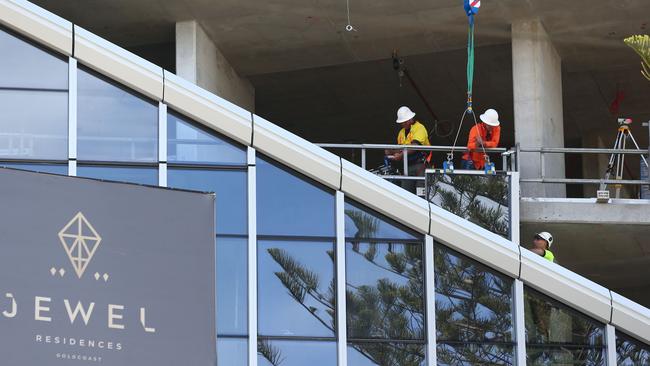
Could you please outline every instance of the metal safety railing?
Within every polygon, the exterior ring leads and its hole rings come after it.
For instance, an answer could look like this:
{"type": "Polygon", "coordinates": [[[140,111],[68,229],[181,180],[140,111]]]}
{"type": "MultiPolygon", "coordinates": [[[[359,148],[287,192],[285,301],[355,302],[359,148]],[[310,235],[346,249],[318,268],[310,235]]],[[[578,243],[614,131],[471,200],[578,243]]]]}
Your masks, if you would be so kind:
{"type": "MultiPolygon", "coordinates": [[[[599,173],[603,173],[603,178],[569,178],[547,177],[547,155],[565,155],[569,154],[588,155],[609,155],[616,154],[638,156],[642,159],[647,159],[650,155],[650,150],[622,149],[598,148],[523,148],[517,147],[514,154],[519,157],[526,153],[535,153],[539,154],[539,168],[537,177],[520,178],[520,183],[540,183],[563,184],[579,184],[583,185],[600,184],[640,185],[646,185],[650,184],[650,179],[604,179],[605,171],[599,173]]],[[[519,171],[519,165],[515,168],[519,171]]]]}
{"type": "MultiPolygon", "coordinates": [[[[351,144],[329,143],[317,143],[316,145],[329,150],[344,150],[360,152],[360,166],[366,170],[373,170],[368,168],[368,156],[372,151],[381,152],[382,156],[385,150],[389,150],[402,151],[403,156],[400,162],[402,170],[402,175],[388,175],[382,174],[382,177],[389,180],[424,180],[425,176],[409,176],[409,161],[408,157],[409,153],[425,151],[423,152],[445,153],[444,155],[451,152],[458,153],[457,158],[458,162],[462,154],[468,151],[467,147],[439,146],[404,145],[382,144],[351,144]]],[[[484,150],[490,157],[499,156],[502,161],[502,171],[511,171],[516,166],[515,157],[515,151],[504,148],[493,148],[484,150]]],[[[443,158],[433,161],[435,166],[442,166],[443,158]]],[[[378,160],[377,165],[379,166],[381,162],[378,160]]]]}

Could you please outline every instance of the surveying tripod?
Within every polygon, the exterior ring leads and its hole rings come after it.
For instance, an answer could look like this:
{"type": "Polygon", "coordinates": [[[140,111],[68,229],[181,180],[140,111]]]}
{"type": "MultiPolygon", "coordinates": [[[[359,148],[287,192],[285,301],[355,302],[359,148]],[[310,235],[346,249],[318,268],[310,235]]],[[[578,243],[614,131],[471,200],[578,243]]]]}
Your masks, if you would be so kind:
{"type": "MultiPolygon", "coordinates": [[[[618,150],[625,150],[626,148],[627,140],[630,139],[637,150],[641,151],[641,150],[634,137],[632,134],[630,127],[632,120],[630,119],[619,118],[618,121],[619,127],[613,149],[618,150]]],[[[607,169],[604,180],[609,180],[612,174],[615,174],[614,180],[622,180],[624,173],[625,153],[612,153],[609,160],[607,169]]],[[[616,184],[615,198],[620,198],[621,184],[616,184]]],[[[599,192],[605,191],[607,188],[607,182],[602,182],[599,188],[599,192]]],[[[643,154],[639,154],[646,167],[648,167],[648,162],[643,154]]]]}

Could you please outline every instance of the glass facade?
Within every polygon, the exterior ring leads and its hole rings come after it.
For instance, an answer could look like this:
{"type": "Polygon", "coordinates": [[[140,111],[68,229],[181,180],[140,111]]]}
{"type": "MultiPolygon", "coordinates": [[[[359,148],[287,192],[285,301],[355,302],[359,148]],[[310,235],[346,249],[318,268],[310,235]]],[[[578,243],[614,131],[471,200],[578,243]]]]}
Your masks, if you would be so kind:
{"type": "Polygon", "coordinates": [[[424,272],[423,251],[424,237],[354,202],[346,202],[345,208],[346,222],[346,278],[348,358],[356,360],[363,365],[425,365],[426,321],[424,298],[424,272]]]}
{"type": "MultiPolygon", "coordinates": [[[[159,141],[159,104],[85,68],[77,68],[65,58],[41,48],[0,27],[0,49],[5,51],[0,59],[0,105],[6,118],[0,119],[0,166],[134,183],[216,192],[217,344],[219,365],[242,366],[257,361],[258,365],[289,366],[335,366],[339,355],[346,355],[350,366],[418,366],[434,363],[426,357],[427,344],[436,338],[437,365],[514,365],[517,353],[525,352],[529,365],[606,365],[605,326],[529,287],[524,289],[525,349],[516,349],[514,280],[437,242],[428,247],[431,239],[346,197],[342,209],[343,235],[337,239],[335,191],[259,153],[253,166],[247,165],[247,148],[169,109],[166,116],[167,141],[159,141]],[[68,141],[68,105],[77,105],[77,142],[68,141]],[[68,72],[77,72],[77,103],[69,104],[68,72]],[[346,313],[338,317],[337,293],[345,298],[346,313]],[[78,161],[68,160],[69,149],[76,145],[78,161]],[[257,322],[249,324],[250,309],[257,309],[257,322]],[[257,356],[249,359],[250,344],[257,345],[257,356]],[[427,299],[425,293],[435,288],[435,297],[427,299]],[[257,294],[257,304],[249,299],[249,292],[257,294]],[[249,239],[249,228],[256,227],[255,237],[249,239]],[[250,259],[256,259],[257,267],[247,268],[250,259]],[[166,147],[167,156],[159,156],[160,147],[166,147]],[[257,214],[249,212],[249,201],[257,214]],[[345,343],[339,329],[345,329],[345,343]],[[337,249],[346,257],[337,258],[337,249]],[[23,108],[35,104],[40,108],[23,108]]],[[[619,365],[650,365],[650,346],[617,330],[615,343],[619,365]]]]}
{"type": "Polygon", "coordinates": [[[627,366],[650,365],[650,346],[619,331],[616,331],[616,344],[617,364],[621,366],[627,366]]]}
{"type": "Polygon", "coordinates": [[[514,313],[513,302],[514,280],[458,253],[440,244],[435,244],[435,290],[437,357],[438,365],[474,365],[478,364],[501,365],[513,365],[515,345],[514,332],[514,313]]]}
{"type": "Polygon", "coordinates": [[[605,326],[543,294],[530,288],[525,287],[525,305],[526,350],[528,363],[536,365],[568,364],[573,365],[589,365],[594,366],[606,364],[605,345],[605,326]]]}

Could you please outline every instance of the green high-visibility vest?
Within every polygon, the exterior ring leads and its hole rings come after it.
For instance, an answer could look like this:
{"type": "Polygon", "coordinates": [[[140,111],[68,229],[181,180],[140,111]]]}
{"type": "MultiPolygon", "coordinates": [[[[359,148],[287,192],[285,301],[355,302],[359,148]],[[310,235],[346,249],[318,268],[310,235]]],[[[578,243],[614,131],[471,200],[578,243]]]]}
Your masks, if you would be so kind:
{"type": "Polygon", "coordinates": [[[550,262],[554,262],[554,258],[555,258],[553,253],[549,250],[545,250],[545,253],[543,257],[544,258],[550,261],[550,262]]]}

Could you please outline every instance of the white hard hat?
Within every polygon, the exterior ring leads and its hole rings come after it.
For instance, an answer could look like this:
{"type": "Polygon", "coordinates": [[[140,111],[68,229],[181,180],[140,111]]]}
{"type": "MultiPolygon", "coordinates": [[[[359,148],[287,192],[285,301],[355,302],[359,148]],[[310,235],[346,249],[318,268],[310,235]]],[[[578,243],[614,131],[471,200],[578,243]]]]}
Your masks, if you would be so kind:
{"type": "Polygon", "coordinates": [[[396,121],[399,125],[399,123],[403,123],[415,117],[416,114],[410,110],[410,108],[406,106],[403,106],[398,109],[397,114],[397,119],[396,121]]]}
{"type": "Polygon", "coordinates": [[[480,120],[490,126],[491,126],[495,127],[500,125],[499,118],[497,111],[493,109],[487,109],[484,114],[480,115],[480,120]]]}
{"type": "Polygon", "coordinates": [[[552,246],[553,242],[553,235],[548,232],[541,232],[536,234],[536,237],[538,237],[544,240],[548,243],[548,247],[550,248],[552,246]]]}

